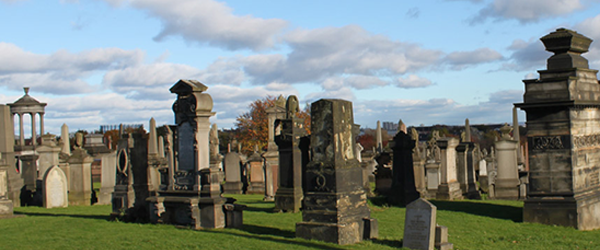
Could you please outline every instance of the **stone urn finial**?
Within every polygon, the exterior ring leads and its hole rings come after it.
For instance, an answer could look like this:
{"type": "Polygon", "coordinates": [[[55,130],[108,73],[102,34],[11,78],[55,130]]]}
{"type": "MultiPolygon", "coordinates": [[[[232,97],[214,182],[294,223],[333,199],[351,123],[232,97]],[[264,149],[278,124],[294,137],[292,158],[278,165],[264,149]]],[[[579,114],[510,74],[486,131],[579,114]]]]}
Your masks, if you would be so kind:
{"type": "Polygon", "coordinates": [[[593,40],[574,31],[563,28],[560,28],[555,31],[545,36],[540,39],[548,51],[555,53],[556,54],[548,59],[547,64],[548,70],[579,68],[589,68],[588,60],[581,56],[581,54],[587,52],[592,41],[593,40]]]}
{"type": "Polygon", "coordinates": [[[514,139],[510,136],[510,132],[514,129],[512,127],[507,124],[506,122],[504,126],[500,128],[501,135],[501,139],[504,140],[510,140],[514,139]]]}
{"type": "Polygon", "coordinates": [[[25,95],[28,95],[30,88],[29,87],[25,87],[23,88],[24,90],[25,95]]]}

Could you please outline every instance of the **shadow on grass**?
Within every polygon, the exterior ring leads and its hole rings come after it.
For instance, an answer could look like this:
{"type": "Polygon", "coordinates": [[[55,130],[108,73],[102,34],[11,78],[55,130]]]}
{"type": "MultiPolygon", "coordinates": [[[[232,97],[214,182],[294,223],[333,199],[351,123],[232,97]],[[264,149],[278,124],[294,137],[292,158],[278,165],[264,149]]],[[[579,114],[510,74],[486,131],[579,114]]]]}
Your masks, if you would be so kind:
{"type": "Polygon", "coordinates": [[[43,216],[54,217],[58,216],[63,217],[69,217],[78,218],[91,219],[104,220],[109,221],[110,219],[110,215],[88,215],[68,214],[47,213],[23,212],[17,211],[16,211],[15,210],[14,214],[30,216],[43,216]]]}
{"type": "Polygon", "coordinates": [[[260,212],[273,213],[278,213],[274,211],[274,207],[260,207],[246,206],[248,207],[244,208],[244,211],[260,212]]]}
{"type": "Polygon", "coordinates": [[[373,244],[383,245],[396,248],[402,248],[403,242],[403,240],[398,241],[396,240],[377,239],[371,239],[371,242],[375,243],[373,244]]]}
{"type": "Polygon", "coordinates": [[[244,224],[240,230],[245,231],[252,234],[269,235],[287,238],[294,238],[295,236],[295,231],[283,230],[277,228],[260,226],[256,225],[252,225],[244,224]]]}
{"type": "Polygon", "coordinates": [[[264,227],[253,225],[244,225],[241,231],[245,231],[252,234],[241,233],[233,231],[227,230],[220,231],[214,230],[208,230],[202,232],[221,234],[226,234],[231,235],[264,241],[270,241],[278,243],[288,244],[298,246],[298,245],[306,247],[321,249],[332,249],[330,250],[344,249],[344,248],[326,245],[325,243],[313,242],[306,242],[298,240],[294,240],[294,234],[295,233],[291,232],[292,236],[288,238],[287,236],[282,236],[278,234],[278,233],[287,234],[291,231],[286,231],[274,228],[264,227]],[[271,231],[268,233],[262,233],[255,230],[263,231],[268,230],[279,231],[276,234],[271,231]],[[287,237],[285,238],[275,238],[272,236],[279,237],[287,237]],[[252,228],[252,230],[248,230],[248,227],[252,228]]]}
{"type": "Polygon", "coordinates": [[[438,210],[443,210],[461,212],[477,215],[500,219],[511,220],[515,222],[522,222],[522,208],[518,207],[504,205],[500,205],[484,203],[463,201],[451,201],[431,200],[430,202],[436,206],[438,210]]]}

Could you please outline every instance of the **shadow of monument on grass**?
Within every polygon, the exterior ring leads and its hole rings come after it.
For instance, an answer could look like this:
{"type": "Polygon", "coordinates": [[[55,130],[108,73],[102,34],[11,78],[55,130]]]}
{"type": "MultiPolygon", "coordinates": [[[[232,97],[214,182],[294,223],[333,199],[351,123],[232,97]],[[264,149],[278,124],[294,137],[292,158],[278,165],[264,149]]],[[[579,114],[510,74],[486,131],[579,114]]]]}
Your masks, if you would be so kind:
{"type": "Polygon", "coordinates": [[[327,249],[331,250],[346,249],[344,248],[327,245],[327,243],[321,243],[316,241],[312,242],[306,242],[300,239],[294,240],[295,232],[281,230],[274,228],[264,227],[253,225],[250,226],[249,230],[246,225],[245,224],[241,230],[251,234],[242,233],[231,230],[214,230],[200,231],[204,233],[226,234],[231,235],[264,241],[270,241],[278,243],[288,244],[297,246],[301,246],[319,249],[327,249]],[[286,238],[289,236],[282,236],[275,233],[265,234],[258,232],[265,230],[273,230],[287,233],[290,232],[293,236],[286,238]],[[285,238],[275,238],[277,237],[287,237],[285,238]]]}
{"type": "Polygon", "coordinates": [[[283,230],[276,228],[272,227],[268,227],[255,225],[252,225],[244,224],[240,230],[245,231],[252,234],[269,235],[280,237],[289,238],[294,238],[295,236],[295,232],[293,231],[287,230],[283,230]]]}
{"type": "Polygon", "coordinates": [[[441,210],[461,212],[477,215],[500,219],[511,220],[515,222],[522,222],[522,208],[506,205],[501,205],[484,203],[463,201],[451,201],[431,200],[430,202],[434,204],[437,207],[438,211],[441,210]]]}
{"type": "Polygon", "coordinates": [[[16,215],[35,216],[39,216],[58,217],[56,216],[65,217],[69,217],[78,218],[89,219],[104,220],[109,221],[111,216],[107,215],[91,215],[71,214],[67,214],[51,213],[47,213],[27,212],[15,211],[14,214],[16,215]]]}
{"type": "Polygon", "coordinates": [[[403,240],[397,240],[379,239],[371,239],[371,242],[374,244],[383,245],[396,248],[402,248],[403,242],[403,240]]]}

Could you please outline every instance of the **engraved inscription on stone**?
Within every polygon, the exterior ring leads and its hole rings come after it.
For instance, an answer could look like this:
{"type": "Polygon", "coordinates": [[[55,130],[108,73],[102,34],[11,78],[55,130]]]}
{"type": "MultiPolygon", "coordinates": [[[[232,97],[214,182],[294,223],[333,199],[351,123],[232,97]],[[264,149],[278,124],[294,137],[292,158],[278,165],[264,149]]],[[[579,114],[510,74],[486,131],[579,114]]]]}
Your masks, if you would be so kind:
{"type": "Polygon", "coordinates": [[[424,199],[420,198],[407,205],[404,230],[403,247],[414,249],[421,249],[425,250],[434,249],[434,243],[436,220],[436,207],[424,199]]]}
{"type": "Polygon", "coordinates": [[[195,138],[193,128],[189,122],[184,122],[179,128],[179,144],[178,142],[179,150],[179,170],[194,170],[195,156],[194,151],[195,138]]]}
{"type": "Polygon", "coordinates": [[[596,134],[596,135],[576,136],[573,138],[574,142],[574,146],[578,148],[593,147],[600,146],[600,135],[596,134]]]}
{"type": "Polygon", "coordinates": [[[7,173],[5,170],[1,170],[3,171],[0,171],[0,198],[6,197],[7,195],[7,173]]]}

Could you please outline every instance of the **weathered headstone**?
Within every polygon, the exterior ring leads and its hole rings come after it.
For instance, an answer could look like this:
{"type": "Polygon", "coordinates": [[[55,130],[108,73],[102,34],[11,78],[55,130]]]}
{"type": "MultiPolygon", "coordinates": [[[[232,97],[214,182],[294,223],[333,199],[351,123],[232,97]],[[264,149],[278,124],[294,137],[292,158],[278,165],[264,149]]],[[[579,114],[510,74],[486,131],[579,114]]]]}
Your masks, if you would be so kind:
{"type": "Polygon", "coordinates": [[[12,216],[13,214],[13,206],[14,208],[13,202],[9,199],[8,198],[8,174],[6,169],[0,168],[0,219],[1,217],[5,217],[12,216]]]}
{"type": "Polygon", "coordinates": [[[436,218],[437,210],[436,206],[432,204],[428,201],[422,198],[419,198],[406,206],[405,224],[404,228],[403,247],[406,248],[418,250],[433,250],[434,248],[436,227],[436,218]]]}
{"type": "Polygon", "coordinates": [[[43,180],[43,203],[45,208],[63,207],[67,207],[69,203],[68,198],[67,178],[63,171],[57,166],[53,166],[48,169],[44,175],[43,180]]]}
{"type": "Polygon", "coordinates": [[[229,152],[225,155],[224,160],[225,183],[223,186],[223,193],[228,194],[243,194],[243,184],[242,179],[243,167],[244,163],[241,156],[238,152],[229,152]]]}
{"type": "Polygon", "coordinates": [[[454,138],[442,138],[437,141],[437,144],[440,149],[441,154],[440,177],[440,184],[437,191],[436,196],[437,199],[450,200],[463,199],[463,198],[459,183],[456,176],[456,151],[455,149],[458,144],[458,140],[454,138]]]}
{"type": "Polygon", "coordinates": [[[264,158],[256,151],[247,159],[248,171],[248,188],[246,193],[251,194],[265,194],[265,183],[264,162],[264,158]]]}
{"type": "Polygon", "coordinates": [[[41,136],[42,141],[40,146],[36,147],[36,150],[39,155],[38,164],[38,173],[39,171],[38,180],[43,180],[44,174],[49,168],[53,166],[59,165],[59,159],[60,147],[56,143],[56,139],[55,141],[56,136],[52,134],[46,134],[41,136]]]}
{"type": "Polygon", "coordinates": [[[427,143],[427,150],[426,163],[425,168],[427,172],[427,197],[436,197],[437,190],[440,183],[440,164],[441,166],[440,157],[441,153],[440,149],[437,145],[437,141],[439,138],[439,134],[436,130],[432,132],[432,137],[427,143]]]}
{"type": "Polygon", "coordinates": [[[304,166],[308,163],[308,156],[306,131],[303,127],[304,120],[297,117],[295,113],[299,112],[298,101],[296,97],[292,95],[288,97],[286,104],[286,119],[280,119],[276,121],[276,127],[279,133],[274,137],[279,149],[279,187],[276,193],[275,200],[275,211],[296,212],[300,211],[303,193],[302,189],[303,171],[304,166]]]}
{"type": "Polygon", "coordinates": [[[362,183],[362,171],[356,158],[354,149],[355,141],[352,130],[354,122],[351,102],[335,99],[322,99],[311,104],[311,122],[312,134],[310,144],[311,144],[312,160],[306,168],[305,175],[306,186],[302,214],[302,222],[296,223],[296,236],[307,239],[313,239],[335,243],[343,245],[356,243],[362,240],[377,237],[377,221],[370,218],[370,211],[367,205],[366,195],[362,183]]]}
{"type": "Polygon", "coordinates": [[[495,181],[495,198],[500,199],[513,199],[515,200],[519,198],[519,184],[520,184],[518,172],[517,151],[518,143],[511,138],[509,133],[512,129],[508,124],[501,128],[502,135],[499,141],[495,142],[495,146],[497,158],[497,175],[495,181]]]}
{"type": "Polygon", "coordinates": [[[91,163],[93,162],[93,158],[87,154],[84,148],[76,148],[72,153],[72,154],[68,161],[71,173],[70,185],[68,197],[69,205],[82,206],[87,206],[91,205],[92,192],[91,167],[91,163]]]}
{"type": "Polygon", "coordinates": [[[19,207],[21,203],[20,196],[22,188],[24,184],[21,174],[16,171],[15,164],[15,156],[14,149],[15,145],[14,126],[12,117],[9,106],[0,104],[0,171],[4,171],[6,175],[7,189],[7,198],[12,201],[12,205],[15,207],[19,207]]]}

